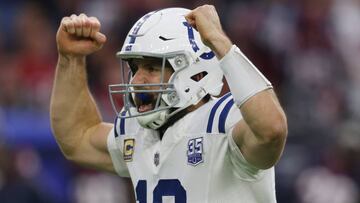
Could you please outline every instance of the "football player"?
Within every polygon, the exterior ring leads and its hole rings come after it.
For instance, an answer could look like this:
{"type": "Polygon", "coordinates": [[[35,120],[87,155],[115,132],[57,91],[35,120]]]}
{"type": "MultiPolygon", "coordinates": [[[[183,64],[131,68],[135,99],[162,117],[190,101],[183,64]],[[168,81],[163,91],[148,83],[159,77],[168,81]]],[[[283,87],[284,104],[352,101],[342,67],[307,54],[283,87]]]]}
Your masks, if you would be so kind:
{"type": "Polygon", "coordinates": [[[128,34],[121,50],[116,54],[122,61],[123,83],[109,86],[110,95],[114,98],[119,94],[124,98],[122,109],[118,108],[116,99],[111,99],[117,114],[114,125],[103,122],[87,86],[85,66],[85,57],[101,48],[107,39],[100,31],[100,24],[97,19],[83,14],[63,18],[57,33],[57,41],[59,57],[51,103],[51,122],[55,137],[66,158],[75,162],[106,171],[114,172],[121,176],[131,177],[138,202],[189,202],[193,203],[214,202],[276,202],[274,174],[274,166],[282,154],[287,134],[287,126],[286,117],[278,101],[271,84],[229,39],[223,31],[215,7],[210,5],[205,5],[192,10],[180,8],[170,8],[154,11],[145,15],[136,22],[128,34]],[[223,74],[229,85],[230,93],[216,99],[222,88],[223,74]]]}

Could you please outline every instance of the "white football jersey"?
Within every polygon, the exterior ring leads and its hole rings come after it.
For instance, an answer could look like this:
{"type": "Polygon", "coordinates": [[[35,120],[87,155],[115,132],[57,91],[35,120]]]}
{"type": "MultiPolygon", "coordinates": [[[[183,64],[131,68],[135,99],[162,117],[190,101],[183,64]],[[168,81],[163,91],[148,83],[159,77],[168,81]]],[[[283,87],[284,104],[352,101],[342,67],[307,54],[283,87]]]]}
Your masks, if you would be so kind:
{"type": "Polygon", "coordinates": [[[137,201],[141,203],[164,202],[187,203],[233,203],[237,202],[246,203],[276,203],[275,191],[274,168],[260,170],[252,166],[245,160],[231,135],[233,127],[242,117],[238,108],[234,104],[231,94],[229,93],[220,98],[211,100],[196,110],[186,115],[172,126],[168,128],[161,141],[157,132],[153,130],[143,128],[137,122],[136,118],[124,119],[116,118],[115,127],[108,136],[108,147],[116,172],[121,176],[131,177],[137,201]]]}

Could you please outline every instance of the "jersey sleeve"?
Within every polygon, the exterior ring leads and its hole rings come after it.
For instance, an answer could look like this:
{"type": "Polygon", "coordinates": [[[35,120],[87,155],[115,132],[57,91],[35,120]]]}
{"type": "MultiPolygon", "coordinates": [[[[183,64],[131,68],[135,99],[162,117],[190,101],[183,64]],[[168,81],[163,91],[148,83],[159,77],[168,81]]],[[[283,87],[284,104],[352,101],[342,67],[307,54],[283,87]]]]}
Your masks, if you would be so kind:
{"type": "Polygon", "coordinates": [[[110,132],[108,135],[107,142],[108,150],[112,160],[114,168],[118,175],[122,177],[130,177],[128,169],[126,164],[124,160],[123,161],[122,143],[124,143],[119,140],[120,139],[122,138],[116,137],[117,132],[116,130],[117,126],[115,121],[115,126],[110,132]]]}
{"type": "Polygon", "coordinates": [[[229,154],[231,162],[234,168],[233,167],[234,172],[240,179],[248,181],[254,181],[258,180],[262,178],[264,174],[264,170],[259,169],[248,162],[243,155],[241,151],[235,142],[233,138],[232,133],[233,127],[229,132],[227,136],[229,148],[229,154]]]}
{"type": "Polygon", "coordinates": [[[241,179],[248,181],[254,181],[260,179],[263,175],[264,170],[259,169],[256,167],[251,165],[245,158],[242,154],[239,148],[233,139],[232,132],[236,124],[243,119],[243,118],[239,109],[235,104],[231,94],[227,94],[217,101],[218,108],[216,111],[214,122],[218,124],[218,132],[226,135],[228,146],[228,154],[232,164],[234,173],[241,179]]]}

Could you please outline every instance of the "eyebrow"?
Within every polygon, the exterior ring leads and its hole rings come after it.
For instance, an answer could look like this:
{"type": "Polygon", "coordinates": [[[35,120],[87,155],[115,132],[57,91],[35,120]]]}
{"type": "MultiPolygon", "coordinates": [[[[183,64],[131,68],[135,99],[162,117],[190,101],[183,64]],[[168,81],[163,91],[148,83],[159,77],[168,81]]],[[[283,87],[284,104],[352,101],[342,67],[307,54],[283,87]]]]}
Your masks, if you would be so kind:
{"type": "MultiPolygon", "coordinates": [[[[148,67],[157,67],[161,68],[163,63],[163,59],[159,58],[158,59],[156,58],[144,58],[146,59],[136,60],[132,60],[132,62],[134,65],[139,66],[141,64],[143,65],[141,66],[148,67]]],[[[171,64],[166,60],[165,61],[165,68],[172,68],[171,64]]]]}
{"type": "MultiPolygon", "coordinates": [[[[140,65],[140,64],[145,67],[157,67],[161,68],[163,63],[162,61],[146,61],[144,62],[139,62],[134,64],[138,66],[140,65]]],[[[165,68],[168,68],[168,63],[165,63],[165,68]]]]}

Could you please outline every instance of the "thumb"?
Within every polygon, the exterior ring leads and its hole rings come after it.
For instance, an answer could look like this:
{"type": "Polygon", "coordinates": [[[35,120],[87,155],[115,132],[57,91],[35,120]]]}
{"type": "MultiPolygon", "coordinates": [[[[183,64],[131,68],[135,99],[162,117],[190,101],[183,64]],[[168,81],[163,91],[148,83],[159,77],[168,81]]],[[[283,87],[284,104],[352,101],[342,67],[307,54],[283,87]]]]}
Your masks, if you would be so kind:
{"type": "Polygon", "coordinates": [[[194,12],[190,12],[190,13],[185,16],[184,16],[187,22],[193,27],[197,26],[196,25],[196,22],[195,17],[193,13],[194,12]]]}
{"type": "Polygon", "coordinates": [[[94,38],[95,41],[100,44],[104,44],[105,43],[107,39],[105,35],[103,33],[97,32],[96,32],[93,38],[94,38]]]}

